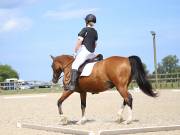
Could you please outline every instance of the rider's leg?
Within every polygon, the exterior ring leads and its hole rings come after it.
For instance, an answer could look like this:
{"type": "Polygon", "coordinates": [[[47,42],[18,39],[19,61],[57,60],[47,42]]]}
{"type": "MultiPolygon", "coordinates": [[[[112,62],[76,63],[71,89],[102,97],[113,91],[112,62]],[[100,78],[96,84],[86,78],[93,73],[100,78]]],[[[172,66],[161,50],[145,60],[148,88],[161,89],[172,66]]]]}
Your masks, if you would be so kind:
{"type": "Polygon", "coordinates": [[[78,77],[78,70],[74,69],[72,69],[71,72],[71,79],[69,87],[69,90],[73,91],[74,90],[75,90],[76,81],[78,77]]]}
{"type": "Polygon", "coordinates": [[[81,65],[86,61],[91,53],[87,50],[85,46],[82,46],[80,51],[76,57],[72,65],[71,78],[69,89],[70,90],[72,90],[72,92],[75,88],[76,83],[78,75],[78,69],[80,66],[81,65]]]}

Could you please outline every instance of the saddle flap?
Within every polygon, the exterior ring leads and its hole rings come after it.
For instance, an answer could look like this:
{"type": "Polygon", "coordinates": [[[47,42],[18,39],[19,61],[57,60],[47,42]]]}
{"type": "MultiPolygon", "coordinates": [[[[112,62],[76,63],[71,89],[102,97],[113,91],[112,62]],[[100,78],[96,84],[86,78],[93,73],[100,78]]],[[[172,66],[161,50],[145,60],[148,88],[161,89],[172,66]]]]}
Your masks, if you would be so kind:
{"type": "Polygon", "coordinates": [[[90,63],[94,63],[94,65],[96,61],[97,62],[103,60],[103,55],[102,54],[98,54],[95,58],[86,60],[83,64],[79,67],[78,72],[81,74],[85,66],[90,63]]]}
{"type": "Polygon", "coordinates": [[[96,63],[97,62],[92,62],[94,63],[89,63],[85,65],[83,70],[80,75],[81,76],[89,76],[92,72],[93,68],[96,63]]]}

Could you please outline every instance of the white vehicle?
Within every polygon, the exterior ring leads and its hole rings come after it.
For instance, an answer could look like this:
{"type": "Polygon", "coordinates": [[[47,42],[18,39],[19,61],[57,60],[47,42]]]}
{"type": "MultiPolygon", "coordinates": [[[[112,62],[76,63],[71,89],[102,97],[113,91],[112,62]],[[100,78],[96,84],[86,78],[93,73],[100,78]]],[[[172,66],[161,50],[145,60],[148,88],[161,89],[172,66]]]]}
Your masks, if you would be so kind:
{"type": "Polygon", "coordinates": [[[36,87],[34,85],[27,82],[23,82],[25,83],[21,83],[19,87],[21,89],[34,89],[36,87]]]}
{"type": "Polygon", "coordinates": [[[23,83],[20,87],[21,90],[28,89],[30,89],[30,86],[26,85],[23,85],[23,83]]]}

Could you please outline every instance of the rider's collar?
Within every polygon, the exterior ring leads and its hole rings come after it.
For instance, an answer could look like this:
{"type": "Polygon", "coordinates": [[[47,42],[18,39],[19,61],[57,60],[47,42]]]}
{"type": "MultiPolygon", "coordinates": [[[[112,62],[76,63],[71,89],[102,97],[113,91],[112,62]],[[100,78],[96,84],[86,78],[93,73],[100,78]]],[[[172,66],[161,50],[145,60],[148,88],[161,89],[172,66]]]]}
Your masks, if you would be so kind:
{"type": "Polygon", "coordinates": [[[89,25],[86,26],[92,28],[94,27],[90,25],[89,25]]]}

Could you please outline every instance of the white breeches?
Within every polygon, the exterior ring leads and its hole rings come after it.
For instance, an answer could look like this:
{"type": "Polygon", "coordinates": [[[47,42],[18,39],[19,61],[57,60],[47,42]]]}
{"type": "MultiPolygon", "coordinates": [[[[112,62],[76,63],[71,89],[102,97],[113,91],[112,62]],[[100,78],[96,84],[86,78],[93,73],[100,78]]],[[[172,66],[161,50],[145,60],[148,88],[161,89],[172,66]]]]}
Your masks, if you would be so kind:
{"type": "Polygon", "coordinates": [[[72,64],[72,69],[74,69],[78,70],[78,69],[87,59],[91,59],[97,56],[95,54],[88,51],[84,45],[82,45],[82,46],[73,63],[72,64]]]}

